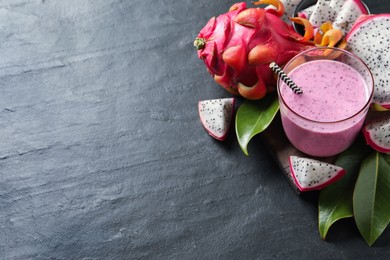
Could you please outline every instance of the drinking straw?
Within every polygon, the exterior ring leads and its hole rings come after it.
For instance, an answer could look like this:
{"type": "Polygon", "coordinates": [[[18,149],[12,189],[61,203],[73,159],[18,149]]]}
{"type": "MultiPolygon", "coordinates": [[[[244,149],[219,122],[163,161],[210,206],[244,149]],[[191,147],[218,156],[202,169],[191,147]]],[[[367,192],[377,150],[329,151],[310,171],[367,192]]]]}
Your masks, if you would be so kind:
{"type": "Polygon", "coordinates": [[[303,93],[302,89],[295,84],[280,67],[274,62],[272,62],[269,66],[273,72],[277,74],[290,88],[295,94],[301,94],[303,93]]]}

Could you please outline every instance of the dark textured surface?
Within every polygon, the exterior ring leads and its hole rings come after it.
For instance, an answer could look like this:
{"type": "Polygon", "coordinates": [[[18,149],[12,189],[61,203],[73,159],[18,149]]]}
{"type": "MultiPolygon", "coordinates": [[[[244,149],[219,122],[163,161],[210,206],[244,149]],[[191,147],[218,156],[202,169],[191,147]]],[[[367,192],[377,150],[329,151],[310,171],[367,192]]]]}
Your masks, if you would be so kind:
{"type": "MultiPolygon", "coordinates": [[[[0,259],[314,259],[351,259],[384,258],[390,254],[390,231],[386,230],[371,249],[366,245],[352,221],[348,220],[336,224],[331,230],[327,243],[321,240],[317,230],[316,194],[300,197],[295,194],[258,137],[249,146],[250,157],[246,157],[240,150],[233,132],[224,144],[210,138],[200,125],[196,108],[197,100],[229,96],[210,79],[192,46],[193,39],[210,17],[226,11],[234,1],[214,0],[183,1],[45,0],[2,0],[0,6],[0,259]]],[[[390,12],[389,1],[371,1],[367,2],[373,13],[390,12]]]]}

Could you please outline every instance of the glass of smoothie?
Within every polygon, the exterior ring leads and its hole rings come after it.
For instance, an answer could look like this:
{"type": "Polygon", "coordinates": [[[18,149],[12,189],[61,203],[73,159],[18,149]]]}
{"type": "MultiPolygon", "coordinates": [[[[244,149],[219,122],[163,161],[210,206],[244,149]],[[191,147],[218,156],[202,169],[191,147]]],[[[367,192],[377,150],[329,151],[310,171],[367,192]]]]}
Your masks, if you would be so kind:
{"type": "Polygon", "coordinates": [[[278,93],[281,118],[284,130],[291,143],[299,150],[309,155],[320,157],[326,157],[336,155],[350,146],[361,129],[372,99],[374,86],[372,74],[363,61],[355,55],[347,51],[341,49],[325,47],[315,47],[299,54],[289,61],[283,69],[288,76],[304,93],[297,94],[279,77],[278,82],[278,93]]]}

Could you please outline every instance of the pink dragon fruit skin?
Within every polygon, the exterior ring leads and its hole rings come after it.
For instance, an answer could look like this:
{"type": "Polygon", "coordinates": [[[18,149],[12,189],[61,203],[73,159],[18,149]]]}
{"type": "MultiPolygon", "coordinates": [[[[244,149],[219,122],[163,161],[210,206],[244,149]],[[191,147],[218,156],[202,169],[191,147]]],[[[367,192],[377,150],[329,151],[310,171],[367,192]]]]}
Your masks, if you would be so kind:
{"type": "Polygon", "coordinates": [[[273,73],[268,65],[273,61],[282,66],[294,56],[301,51],[308,48],[313,47],[313,43],[307,42],[307,39],[295,32],[287,23],[283,22],[280,18],[284,11],[283,6],[278,0],[262,0],[254,4],[276,4],[277,9],[248,8],[244,2],[234,4],[227,13],[211,18],[204,28],[200,31],[194,44],[198,49],[198,57],[203,60],[209,72],[217,83],[233,94],[242,96],[248,99],[260,99],[268,92],[274,89],[276,81],[273,73]]]}

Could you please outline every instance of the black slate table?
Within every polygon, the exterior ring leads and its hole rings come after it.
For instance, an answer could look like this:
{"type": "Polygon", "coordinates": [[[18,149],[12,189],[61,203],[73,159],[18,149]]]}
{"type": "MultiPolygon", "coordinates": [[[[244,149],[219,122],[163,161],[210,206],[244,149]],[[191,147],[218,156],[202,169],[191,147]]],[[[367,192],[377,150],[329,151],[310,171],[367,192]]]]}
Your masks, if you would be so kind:
{"type": "MultiPolygon", "coordinates": [[[[386,230],[372,248],[368,247],[351,220],[340,221],[330,231],[327,241],[321,240],[317,228],[317,195],[297,196],[258,137],[250,143],[248,158],[240,149],[233,131],[224,144],[214,140],[206,134],[199,121],[197,111],[197,100],[224,97],[229,95],[212,81],[192,46],[193,39],[210,17],[226,11],[234,1],[214,0],[183,1],[57,0],[2,0],[0,7],[0,259],[372,259],[386,259],[390,254],[390,230],[386,230]]],[[[373,13],[390,12],[390,2],[383,0],[366,1],[373,13]]]]}

